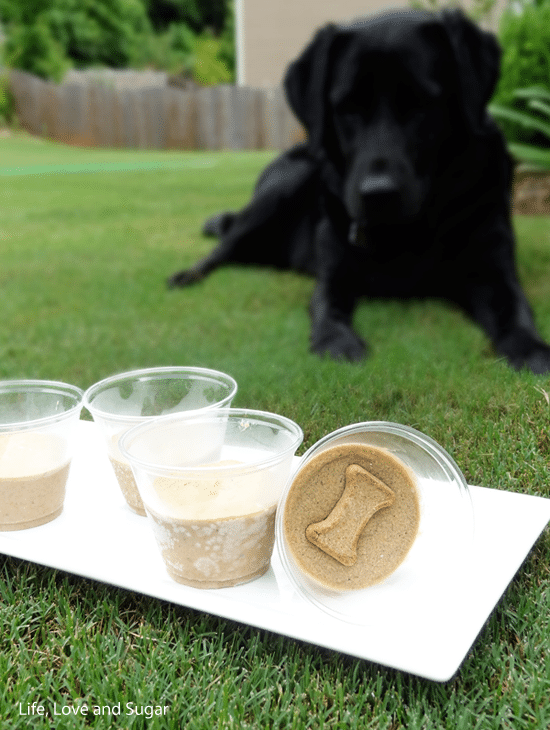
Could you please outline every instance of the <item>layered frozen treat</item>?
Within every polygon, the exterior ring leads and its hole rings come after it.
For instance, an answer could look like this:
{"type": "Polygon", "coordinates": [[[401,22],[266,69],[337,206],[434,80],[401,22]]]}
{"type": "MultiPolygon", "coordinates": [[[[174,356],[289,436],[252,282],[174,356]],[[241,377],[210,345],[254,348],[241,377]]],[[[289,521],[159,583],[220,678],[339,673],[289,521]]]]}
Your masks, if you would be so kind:
{"type": "Polygon", "coordinates": [[[135,370],[113,375],[92,385],[84,394],[84,405],[90,412],[105,438],[107,453],[120,489],[128,506],[137,514],[145,516],[145,509],[130,465],[120,452],[118,444],[120,439],[126,431],[136,425],[155,418],[182,412],[188,413],[230,406],[237,389],[236,381],[225,373],[205,368],[181,366],[173,366],[135,370]]]}
{"type": "Polygon", "coordinates": [[[406,557],[416,537],[420,520],[420,509],[415,477],[407,466],[387,450],[370,445],[357,443],[344,443],[324,450],[311,458],[297,474],[287,495],[284,510],[284,530],[288,548],[300,570],[325,587],[337,591],[356,590],[381,582],[397,569],[406,557]]]}
{"type": "Polygon", "coordinates": [[[19,530],[40,526],[58,517],[63,509],[66,487],[73,450],[75,426],[80,416],[83,392],[75,386],[55,381],[27,380],[0,381],[0,530],[19,530]]]}
{"type": "Polygon", "coordinates": [[[275,537],[275,517],[278,500],[290,475],[293,457],[303,438],[302,430],[289,419],[265,412],[230,408],[214,410],[190,417],[180,415],[137,426],[124,435],[120,442],[120,449],[132,466],[143,502],[169,575],[180,583],[199,588],[221,588],[247,582],[262,575],[269,568],[275,537]]]}

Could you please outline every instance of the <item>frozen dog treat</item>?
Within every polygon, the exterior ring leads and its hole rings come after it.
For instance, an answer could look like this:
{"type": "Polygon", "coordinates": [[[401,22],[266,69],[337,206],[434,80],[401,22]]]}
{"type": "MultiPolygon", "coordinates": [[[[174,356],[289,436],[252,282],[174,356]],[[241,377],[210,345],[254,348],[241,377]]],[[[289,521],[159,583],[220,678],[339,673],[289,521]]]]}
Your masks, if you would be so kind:
{"type": "Polygon", "coordinates": [[[165,415],[179,413],[189,414],[205,409],[229,406],[237,390],[237,384],[231,376],[218,371],[197,367],[173,366],[134,370],[110,376],[92,385],[84,395],[84,405],[89,410],[104,436],[108,455],[120,489],[128,506],[136,513],[142,516],[146,514],[142,499],[130,464],[120,453],[118,443],[126,431],[140,423],[165,415]]]}
{"type": "Polygon", "coordinates": [[[269,567],[274,541],[274,529],[276,502],[266,482],[273,477],[272,472],[234,474],[223,471],[224,466],[238,466],[239,462],[229,460],[213,465],[221,469],[217,475],[203,477],[198,471],[194,478],[156,477],[153,486],[157,499],[146,500],[146,508],[152,521],[152,526],[169,574],[177,581],[198,588],[218,588],[232,586],[249,581],[265,573],[269,567]]]}
{"type": "Polygon", "coordinates": [[[355,564],[357,557],[356,545],[367,522],[378,510],[393,504],[396,495],[385,484],[357,464],[351,464],[346,468],[344,492],[330,514],[325,520],[309,525],[306,530],[306,537],[312,543],[344,565],[349,566],[355,564]]]}
{"type": "Polygon", "coordinates": [[[291,486],[286,500],[283,524],[288,547],[301,570],[326,588],[341,591],[359,589],[381,582],[399,567],[409,551],[416,537],[420,520],[420,509],[415,477],[407,466],[385,449],[361,443],[347,443],[325,449],[315,456],[300,469],[291,486]]]}
{"type": "Polygon", "coordinates": [[[70,466],[66,453],[65,443],[58,436],[36,433],[21,432],[23,433],[0,434],[0,531],[26,529],[44,524],[54,519],[61,514],[65,495],[65,488],[70,466]]]}
{"type": "Polygon", "coordinates": [[[304,435],[299,426],[283,416],[249,409],[220,408],[188,416],[179,414],[142,423],[126,433],[120,441],[121,454],[131,462],[145,509],[168,573],[176,581],[197,588],[222,588],[245,583],[264,574],[269,569],[275,538],[275,522],[278,502],[291,473],[292,459],[304,435]]]}

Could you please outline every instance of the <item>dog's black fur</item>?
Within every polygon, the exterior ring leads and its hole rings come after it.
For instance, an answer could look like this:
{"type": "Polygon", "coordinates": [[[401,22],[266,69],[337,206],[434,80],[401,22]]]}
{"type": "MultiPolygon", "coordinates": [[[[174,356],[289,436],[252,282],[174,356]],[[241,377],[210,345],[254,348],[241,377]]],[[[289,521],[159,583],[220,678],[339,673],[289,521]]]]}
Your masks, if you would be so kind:
{"type": "Polygon", "coordinates": [[[205,231],[221,238],[214,252],[192,268],[175,274],[169,284],[183,286],[198,281],[219,265],[236,262],[291,268],[317,277],[311,307],[313,351],[357,361],[366,354],[366,345],[352,329],[352,316],[358,297],[441,297],[457,304],[484,329],[497,351],[516,369],[526,367],[537,373],[550,372],[550,349],[537,333],[530,308],[517,278],[514,237],[510,221],[511,166],[502,135],[485,110],[498,79],[500,52],[493,35],[482,31],[458,11],[400,11],[321,29],[286,73],[285,87],[289,103],[308,132],[308,140],[277,158],[260,176],[251,203],[238,213],[222,213],[206,222],[205,231]]]}

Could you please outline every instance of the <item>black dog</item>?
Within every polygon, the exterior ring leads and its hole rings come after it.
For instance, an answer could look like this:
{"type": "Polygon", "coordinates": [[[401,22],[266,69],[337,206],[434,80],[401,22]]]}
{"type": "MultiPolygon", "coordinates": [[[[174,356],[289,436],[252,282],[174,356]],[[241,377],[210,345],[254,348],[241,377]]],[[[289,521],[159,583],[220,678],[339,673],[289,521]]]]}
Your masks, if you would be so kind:
{"type": "Polygon", "coordinates": [[[262,264],[308,272],[318,279],[311,304],[313,351],[356,361],[366,355],[366,345],[351,328],[352,316],[358,297],[440,297],[456,303],[484,329],[497,351],[516,369],[526,367],[537,373],[550,372],[550,348],[541,340],[517,277],[510,214],[511,165],[501,133],[485,111],[498,79],[500,52],[493,36],[482,31],[458,11],[400,11],[321,29],[287,72],[284,85],[290,105],[307,130],[308,141],[277,158],[260,176],[252,201],[240,213],[223,213],[206,222],[205,232],[220,236],[220,243],[210,255],[190,269],[173,275],[169,284],[183,286],[199,280],[216,267],[231,262],[262,264]]]}

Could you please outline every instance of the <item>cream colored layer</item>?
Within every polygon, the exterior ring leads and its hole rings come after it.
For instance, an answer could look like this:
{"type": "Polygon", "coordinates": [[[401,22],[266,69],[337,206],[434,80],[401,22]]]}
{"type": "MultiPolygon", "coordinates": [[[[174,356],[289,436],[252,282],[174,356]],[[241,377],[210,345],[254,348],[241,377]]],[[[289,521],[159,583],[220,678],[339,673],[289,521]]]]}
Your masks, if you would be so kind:
{"type": "Polygon", "coordinates": [[[21,433],[0,434],[0,479],[14,479],[22,477],[29,477],[46,473],[59,468],[67,461],[66,452],[66,442],[61,437],[51,434],[28,432],[19,432],[21,433]]]}
{"type": "MultiPolygon", "coordinates": [[[[211,476],[197,476],[191,479],[184,479],[180,477],[158,477],[154,480],[153,487],[158,502],[153,506],[157,511],[161,505],[163,510],[170,517],[189,520],[202,520],[223,519],[244,516],[259,512],[271,506],[266,500],[272,501],[269,490],[265,489],[265,475],[257,471],[247,474],[233,474],[226,472],[211,476]]],[[[208,466],[222,467],[240,463],[235,461],[222,461],[208,466]]]]}

